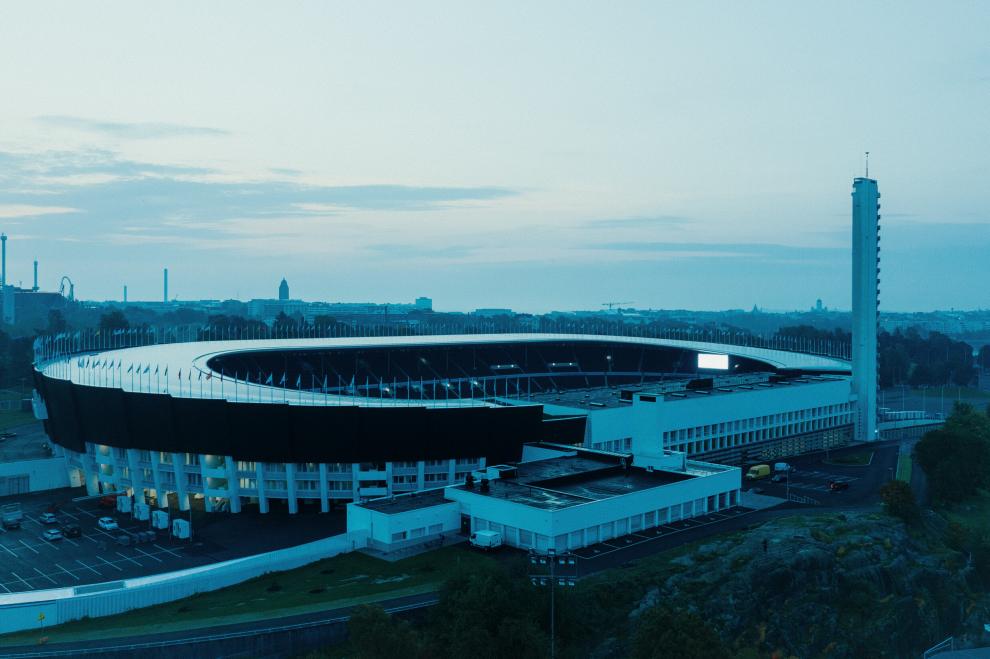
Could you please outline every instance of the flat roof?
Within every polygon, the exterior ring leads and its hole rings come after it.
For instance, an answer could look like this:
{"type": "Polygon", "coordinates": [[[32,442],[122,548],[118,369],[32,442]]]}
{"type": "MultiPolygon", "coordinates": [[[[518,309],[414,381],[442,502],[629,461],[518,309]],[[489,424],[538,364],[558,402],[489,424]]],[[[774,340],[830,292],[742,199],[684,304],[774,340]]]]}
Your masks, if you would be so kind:
{"type": "Polygon", "coordinates": [[[385,514],[396,514],[423,508],[427,508],[439,505],[447,502],[444,497],[444,487],[434,489],[384,497],[354,504],[354,505],[385,514]]]}
{"type": "Polygon", "coordinates": [[[757,390],[809,385],[845,379],[842,375],[811,375],[775,382],[770,380],[770,373],[763,373],[762,381],[741,382],[729,384],[722,384],[717,381],[712,389],[680,389],[676,391],[659,391],[661,385],[684,384],[706,376],[686,377],[634,385],[618,385],[580,388],[557,392],[545,392],[527,397],[524,402],[533,402],[547,405],[574,408],[592,412],[598,409],[608,409],[627,406],[632,403],[632,395],[654,395],[670,402],[693,398],[717,396],[757,390]],[[623,393],[628,394],[623,399],[623,393]]]}
{"type": "Polygon", "coordinates": [[[622,456],[603,455],[585,455],[563,456],[518,464],[516,477],[495,479],[490,482],[488,492],[482,492],[477,482],[471,490],[461,483],[453,488],[481,496],[505,499],[517,503],[546,510],[557,510],[596,501],[604,500],[695,478],[698,474],[661,470],[647,471],[637,467],[623,467],[622,456]]]}

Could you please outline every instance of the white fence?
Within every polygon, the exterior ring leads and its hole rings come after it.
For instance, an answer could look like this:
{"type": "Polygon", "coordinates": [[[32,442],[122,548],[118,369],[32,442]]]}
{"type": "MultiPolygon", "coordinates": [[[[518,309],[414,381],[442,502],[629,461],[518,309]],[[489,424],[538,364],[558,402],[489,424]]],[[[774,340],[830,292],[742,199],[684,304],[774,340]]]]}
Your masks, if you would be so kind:
{"type": "Polygon", "coordinates": [[[229,586],[272,572],[289,570],[323,559],[364,547],[367,542],[367,532],[358,530],[286,549],[174,572],[86,586],[0,595],[0,633],[34,629],[60,624],[85,617],[101,617],[172,601],[229,586]]]}

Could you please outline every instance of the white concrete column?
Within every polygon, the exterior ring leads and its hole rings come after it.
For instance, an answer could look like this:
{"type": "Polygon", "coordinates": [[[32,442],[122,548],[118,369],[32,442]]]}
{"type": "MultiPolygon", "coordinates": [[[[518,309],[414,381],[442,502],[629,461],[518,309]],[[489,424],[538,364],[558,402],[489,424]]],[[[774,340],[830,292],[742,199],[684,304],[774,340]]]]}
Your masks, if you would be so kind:
{"type": "Polygon", "coordinates": [[[425,489],[425,461],[421,460],[417,462],[417,490],[421,490],[425,489]]]}
{"type": "Polygon", "coordinates": [[[97,472],[98,467],[93,459],[87,454],[82,457],[81,462],[85,483],[87,491],[87,495],[94,496],[100,494],[98,473],[97,472]]]}
{"type": "Polygon", "coordinates": [[[259,511],[266,515],[269,511],[269,506],[266,493],[264,469],[264,462],[256,462],[256,475],[259,507],[259,511]]]}
{"type": "Polygon", "coordinates": [[[128,466],[134,499],[134,503],[146,503],[143,487],[143,475],[139,463],[139,449],[126,449],[128,466]]]}
{"type": "Polygon", "coordinates": [[[457,483],[455,479],[456,473],[456,459],[450,459],[448,462],[448,484],[452,485],[457,483]]]}
{"type": "Polygon", "coordinates": [[[288,507],[290,515],[298,513],[298,503],[296,493],[296,474],[295,463],[285,463],[286,486],[288,499],[288,507]]]}
{"type": "Polygon", "coordinates": [[[352,500],[356,502],[360,500],[360,487],[359,487],[361,478],[360,475],[360,463],[354,463],[350,466],[352,467],[352,500]]]}
{"type": "Polygon", "coordinates": [[[321,512],[325,513],[329,511],[328,469],[326,463],[319,463],[320,494],[321,512]]]}
{"type": "Polygon", "coordinates": [[[237,466],[232,456],[225,456],[225,470],[227,481],[229,497],[229,508],[231,513],[241,513],[241,508],[240,482],[237,473],[237,466]]]}
{"type": "Polygon", "coordinates": [[[163,489],[160,471],[160,451],[151,451],[151,466],[154,485],[159,508],[163,509],[168,507],[168,503],[167,492],[163,489]]]}
{"type": "Polygon", "coordinates": [[[186,477],[184,459],[184,453],[178,453],[172,452],[172,464],[175,476],[176,490],[180,511],[188,511],[190,506],[186,484],[186,477]]]}
{"type": "Polygon", "coordinates": [[[387,494],[390,496],[394,494],[393,489],[393,480],[392,476],[393,472],[393,462],[386,462],[385,466],[386,478],[385,477],[386,482],[387,494]]]}

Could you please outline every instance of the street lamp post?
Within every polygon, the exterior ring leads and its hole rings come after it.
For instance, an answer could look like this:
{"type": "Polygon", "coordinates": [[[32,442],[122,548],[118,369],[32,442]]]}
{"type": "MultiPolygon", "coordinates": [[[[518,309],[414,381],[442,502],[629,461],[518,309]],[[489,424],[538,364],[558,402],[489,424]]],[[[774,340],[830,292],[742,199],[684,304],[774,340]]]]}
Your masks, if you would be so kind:
{"type": "Polygon", "coordinates": [[[554,548],[548,548],[545,555],[538,554],[535,550],[531,549],[529,554],[531,566],[546,566],[548,573],[542,570],[538,573],[529,574],[531,582],[534,586],[550,586],[550,658],[555,659],[555,589],[557,584],[572,587],[576,584],[575,578],[576,564],[574,556],[569,552],[564,552],[558,555],[554,548]],[[566,574],[562,575],[557,574],[557,564],[563,568],[566,574]]]}

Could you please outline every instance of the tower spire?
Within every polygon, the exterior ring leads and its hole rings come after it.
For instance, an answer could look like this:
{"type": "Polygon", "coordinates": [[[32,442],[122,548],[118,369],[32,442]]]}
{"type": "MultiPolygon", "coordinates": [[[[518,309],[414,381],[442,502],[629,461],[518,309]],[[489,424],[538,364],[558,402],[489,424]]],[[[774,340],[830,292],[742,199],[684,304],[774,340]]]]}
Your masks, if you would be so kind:
{"type": "Polygon", "coordinates": [[[869,179],[869,151],[865,151],[865,177],[869,179]]]}

